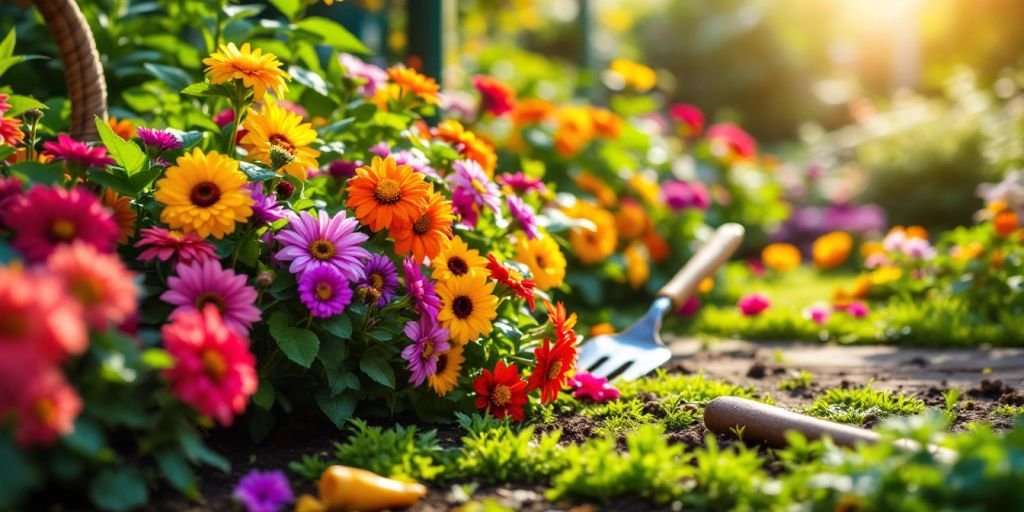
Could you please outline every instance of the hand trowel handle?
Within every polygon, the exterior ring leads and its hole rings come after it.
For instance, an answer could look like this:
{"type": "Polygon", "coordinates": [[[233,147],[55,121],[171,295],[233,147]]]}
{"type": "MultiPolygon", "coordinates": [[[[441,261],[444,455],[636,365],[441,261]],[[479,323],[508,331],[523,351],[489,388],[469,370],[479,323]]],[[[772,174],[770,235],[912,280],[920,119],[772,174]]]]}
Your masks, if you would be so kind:
{"type": "Polygon", "coordinates": [[[741,225],[734,223],[728,223],[719,227],[712,236],[660,291],[657,295],[670,298],[677,308],[682,306],[690,297],[694,295],[700,282],[705,278],[710,276],[722,265],[726,262],[741,244],[745,229],[741,225]]]}

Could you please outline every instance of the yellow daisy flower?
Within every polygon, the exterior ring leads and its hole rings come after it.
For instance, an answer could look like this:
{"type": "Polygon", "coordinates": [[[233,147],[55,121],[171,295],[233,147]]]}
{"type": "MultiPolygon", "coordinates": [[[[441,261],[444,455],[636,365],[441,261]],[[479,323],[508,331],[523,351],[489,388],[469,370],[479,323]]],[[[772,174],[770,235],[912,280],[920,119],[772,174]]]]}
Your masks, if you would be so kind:
{"type": "Polygon", "coordinates": [[[438,103],[439,99],[438,94],[440,87],[438,83],[432,78],[424,75],[412,69],[401,65],[391,67],[387,71],[388,75],[391,82],[398,85],[402,90],[405,93],[414,95],[426,103],[431,104],[438,103]]]}
{"type": "Polygon", "coordinates": [[[160,219],[174,229],[195,233],[204,238],[212,236],[218,239],[234,231],[236,222],[243,223],[252,215],[253,200],[248,189],[244,188],[246,177],[238,168],[238,162],[215,151],[204,154],[198,147],[190,154],[186,153],[177,159],[176,165],[169,167],[164,178],[158,181],[154,198],[165,206],[160,219]]]}
{"type": "Polygon", "coordinates": [[[565,212],[569,217],[590,220],[596,227],[595,231],[581,227],[577,227],[570,230],[569,239],[576,257],[582,262],[588,264],[601,263],[614,253],[618,242],[617,230],[614,216],[605,210],[585,201],[578,201],[565,212]]]}
{"type": "Polygon", "coordinates": [[[457,386],[459,374],[465,359],[463,355],[463,348],[458,345],[454,345],[446,352],[439,354],[437,365],[436,374],[428,376],[428,385],[440,396],[445,396],[457,386]]]}
{"type": "Polygon", "coordinates": [[[431,275],[435,281],[446,281],[455,277],[478,274],[489,275],[486,268],[488,260],[479,254],[478,250],[471,250],[461,237],[456,236],[447,243],[438,256],[431,261],[432,270],[431,275]]]}
{"type": "Polygon", "coordinates": [[[648,280],[650,273],[648,252],[641,242],[633,242],[627,247],[623,253],[627,281],[632,289],[639,289],[648,280]]]}
{"type": "Polygon", "coordinates": [[[302,123],[302,117],[279,106],[272,100],[268,99],[259,112],[251,110],[242,123],[247,132],[240,142],[247,150],[251,158],[269,165],[271,161],[270,150],[273,145],[293,156],[291,162],[278,170],[302,180],[306,178],[308,169],[318,167],[317,158],[320,152],[308,146],[316,140],[317,136],[310,123],[302,123]]]}
{"type": "Polygon", "coordinates": [[[532,274],[531,280],[535,282],[537,288],[546,291],[559,286],[563,283],[566,272],[566,260],[559,247],[552,237],[547,236],[533,240],[529,240],[524,237],[518,240],[515,247],[516,253],[514,260],[527,266],[532,274]]]}
{"type": "Polygon", "coordinates": [[[240,49],[233,42],[220,46],[218,51],[212,54],[202,62],[207,65],[205,72],[213,85],[229,82],[233,80],[241,80],[244,86],[252,90],[256,101],[261,101],[268,89],[274,91],[277,96],[282,96],[287,89],[285,81],[291,79],[290,75],[281,69],[282,64],[274,54],[268,53],[264,54],[261,49],[251,49],[249,43],[244,43],[240,49]]]}
{"type": "Polygon", "coordinates": [[[497,315],[498,298],[492,294],[496,284],[489,281],[483,273],[455,277],[449,280],[438,282],[437,293],[441,299],[442,307],[437,318],[443,326],[449,330],[451,341],[463,345],[483,335],[489,334],[492,330],[492,321],[497,315]]]}

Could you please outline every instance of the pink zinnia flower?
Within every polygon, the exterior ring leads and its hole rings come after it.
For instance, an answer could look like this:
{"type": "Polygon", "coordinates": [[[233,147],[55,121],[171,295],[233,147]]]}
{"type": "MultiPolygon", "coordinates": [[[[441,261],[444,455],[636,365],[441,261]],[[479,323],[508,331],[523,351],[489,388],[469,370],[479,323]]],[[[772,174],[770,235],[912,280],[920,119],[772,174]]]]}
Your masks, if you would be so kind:
{"type": "Polygon", "coordinates": [[[247,284],[247,276],[237,274],[230,269],[223,269],[219,260],[210,259],[189,264],[179,263],[175,268],[177,275],[168,279],[168,290],[159,297],[166,302],[178,306],[172,314],[172,319],[187,313],[201,311],[207,305],[215,305],[226,326],[242,334],[248,334],[250,325],[260,319],[260,310],[254,305],[257,295],[257,291],[247,284]]]}
{"type": "Polygon", "coordinates": [[[701,304],[698,296],[694,295],[689,298],[684,304],[677,309],[676,314],[685,317],[693,317],[699,311],[701,304]]]}
{"type": "Polygon", "coordinates": [[[367,63],[355,56],[342,52],[339,56],[339,60],[344,68],[347,75],[353,78],[359,79],[365,82],[359,86],[359,91],[366,96],[373,96],[378,89],[386,85],[388,78],[387,71],[378,66],[367,63]]]}
{"type": "Polygon", "coordinates": [[[603,377],[599,377],[587,372],[579,372],[567,382],[574,390],[574,397],[578,399],[583,399],[585,398],[598,403],[618,399],[621,393],[603,377]]]}
{"type": "Polygon", "coordinates": [[[141,238],[134,246],[138,248],[145,248],[136,259],[143,261],[149,261],[155,259],[162,261],[167,261],[174,258],[183,263],[189,263],[195,261],[202,261],[216,258],[215,247],[195,233],[184,233],[177,231],[172,231],[158,227],[150,227],[141,230],[141,238]]]}
{"type": "Polygon", "coordinates": [[[213,118],[213,121],[221,128],[223,128],[234,122],[234,117],[235,117],[233,109],[227,108],[217,113],[213,118]]]}
{"type": "Polygon", "coordinates": [[[88,167],[101,167],[115,164],[113,160],[108,156],[106,148],[101,146],[91,147],[85,143],[74,139],[63,133],[58,135],[57,141],[48,141],[43,144],[44,154],[51,156],[55,159],[84,165],[88,167]]]}
{"type": "Polygon", "coordinates": [[[540,178],[536,178],[528,176],[522,171],[510,174],[508,173],[497,175],[497,181],[503,185],[510,187],[518,192],[524,192],[535,191],[539,193],[543,193],[547,191],[547,187],[540,178]]]}
{"type": "Polygon", "coordinates": [[[441,354],[449,350],[450,346],[448,342],[449,334],[448,330],[442,327],[434,320],[423,314],[418,320],[412,320],[406,323],[403,333],[413,342],[402,351],[402,356],[408,363],[408,368],[411,373],[409,382],[418,386],[423,384],[428,377],[436,374],[438,361],[441,354]]]}
{"type": "Polygon", "coordinates": [[[80,306],[68,297],[59,281],[48,275],[26,273],[20,270],[0,267],[0,362],[19,361],[23,362],[36,360],[56,363],[64,360],[67,355],[79,354],[87,348],[88,340],[80,306]]]}
{"type": "Polygon", "coordinates": [[[178,149],[183,146],[181,140],[168,131],[141,127],[137,129],[137,134],[144,145],[151,147],[160,151],[166,151],[178,149]]]}
{"type": "Polygon", "coordinates": [[[16,198],[22,194],[23,190],[23,184],[17,177],[0,177],[0,228],[6,227],[5,220],[5,213],[9,207],[13,204],[16,198]]]}
{"type": "Polygon", "coordinates": [[[16,420],[15,437],[18,443],[23,446],[51,445],[59,438],[74,431],[74,422],[82,408],[82,401],[75,390],[68,384],[59,370],[53,367],[48,367],[29,377],[19,389],[16,399],[16,420]]]}
{"type": "Polygon", "coordinates": [[[513,195],[508,195],[506,201],[511,215],[516,221],[525,234],[527,239],[533,240],[540,237],[534,210],[517,196],[513,195]]]}
{"type": "Polygon", "coordinates": [[[661,190],[663,200],[668,207],[675,211],[682,211],[691,208],[702,210],[706,210],[710,205],[710,199],[708,191],[702,183],[698,182],[688,182],[677,180],[669,180],[662,184],[661,190]]]}
{"type": "Polygon", "coordinates": [[[756,140],[740,127],[731,123],[720,123],[709,127],[706,137],[713,145],[723,147],[727,153],[746,159],[752,159],[756,156],[757,150],[757,144],[756,140]]]}
{"type": "Polygon", "coordinates": [[[819,325],[826,325],[831,314],[831,308],[825,304],[815,304],[806,308],[803,313],[804,317],[819,325]]]}
{"type": "Polygon", "coordinates": [[[322,266],[311,269],[299,276],[298,289],[300,300],[309,310],[312,316],[319,318],[328,318],[342,313],[351,302],[353,294],[348,281],[334,267],[322,266]]]}
{"type": "Polygon", "coordinates": [[[880,252],[869,255],[865,260],[865,267],[869,269],[874,269],[876,268],[890,265],[891,261],[887,254],[880,252]]]}
{"type": "Polygon", "coordinates": [[[28,261],[37,262],[45,259],[59,245],[80,241],[93,246],[101,252],[114,252],[120,231],[111,211],[105,208],[97,197],[83,188],[66,189],[58,186],[50,187],[35,185],[28,193],[17,198],[5,211],[5,223],[16,232],[11,243],[28,261]]]}
{"type": "Polygon", "coordinates": [[[676,122],[680,123],[683,132],[683,136],[688,138],[699,136],[702,132],[704,127],[705,119],[703,112],[697,107],[693,105],[680,103],[681,104],[675,104],[669,107],[669,114],[676,122]]]}
{"type": "Polygon", "coordinates": [[[738,307],[743,315],[749,317],[754,317],[759,315],[770,307],[770,301],[765,295],[758,293],[753,293],[741,297],[738,303],[738,307]]]}
{"type": "Polygon", "coordinates": [[[480,164],[473,160],[457,160],[452,165],[454,172],[449,178],[452,188],[465,194],[477,205],[488,208],[497,213],[500,209],[500,189],[488,176],[480,164]]]}
{"type": "Polygon", "coordinates": [[[869,307],[866,302],[860,301],[854,301],[845,307],[845,311],[852,316],[856,318],[864,318],[868,316],[870,312],[869,307]]]}
{"type": "Polygon", "coordinates": [[[350,281],[360,280],[364,276],[363,262],[370,254],[360,245],[369,238],[366,234],[357,231],[359,224],[355,218],[347,218],[344,209],[331,218],[325,210],[318,210],[315,216],[306,211],[298,215],[292,212],[287,215],[290,220],[288,228],[278,233],[276,238],[284,247],[275,254],[280,261],[291,261],[289,271],[297,275],[321,266],[333,267],[350,281]]]}
{"type": "MultiPolygon", "coordinates": [[[[268,194],[264,192],[264,187],[263,183],[255,182],[250,182],[245,185],[253,199],[252,209],[253,213],[251,220],[259,224],[269,224],[281,219],[285,218],[285,208],[279,203],[277,195],[272,193],[268,194]]],[[[281,181],[280,183],[295,187],[286,181],[281,181]]]]}
{"type": "Polygon", "coordinates": [[[105,330],[110,324],[120,325],[137,311],[137,292],[134,282],[134,274],[128,271],[116,255],[99,253],[91,246],[78,242],[73,244],[60,247],[53,252],[47,261],[47,270],[62,282],[68,294],[78,301],[90,326],[98,330],[105,330]]]}
{"type": "Polygon", "coordinates": [[[479,219],[479,212],[472,193],[464,189],[458,188],[453,190],[452,204],[453,208],[453,212],[459,216],[460,223],[474,229],[479,219]]]}
{"type": "Polygon", "coordinates": [[[902,243],[901,250],[908,256],[913,259],[922,260],[932,260],[936,255],[936,251],[927,240],[919,238],[908,238],[902,243]]]}
{"type": "Polygon", "coordinates": [[[162,330],[164,346],[174,359],[174,366],[164,372],[174,394],[202,414],[213,418],[226,427],[232,424],[234,415],[244,412],[250,396],[257,391],[258,381],[254,365],[255,359],[249,350],[249,341],[234,330],[227,327],[211,304],[200,312],[192,310],[176,316],[171,323],[165,325],[162,330]]]}
{"type": "Polygon", "coordinates": [[[417,263],[410,257],[406,257],[403,262],[403,266],[405,277],[405,283],[409,294],[412,299],[415,310],[420,314],[428,317],[432,320],[436,320],[441,306],[440,299],[437,295],[434,288],[433,282],[422,274],[421,265],[417,263]]]}
{"type": "Polygon", "coordinates": [[[345,178],[350,178],[354,176],[356,169],[364,164],[360,161],[348,161],[338,160],[330,163],[327,168],[327,173],[334,178],[338,179],[345,178]]]}

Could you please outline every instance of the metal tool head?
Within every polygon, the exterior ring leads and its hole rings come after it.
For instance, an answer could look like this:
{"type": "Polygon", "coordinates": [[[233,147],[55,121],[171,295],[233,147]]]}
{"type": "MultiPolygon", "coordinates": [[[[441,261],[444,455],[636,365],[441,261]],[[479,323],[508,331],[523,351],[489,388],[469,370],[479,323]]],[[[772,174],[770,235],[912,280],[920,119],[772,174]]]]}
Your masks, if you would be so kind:
{"type": "Polygon", "coordinates": [[[621,333],[595,336],[580,346],[577,371],[587,371],[595,375],[612,379],[633,380],[653,371],[671,358],[671,352],[660,339],[659,332],[665,313],[674,307],[672,300],[666,297],[658,297],[644,316],[621,333]]]}

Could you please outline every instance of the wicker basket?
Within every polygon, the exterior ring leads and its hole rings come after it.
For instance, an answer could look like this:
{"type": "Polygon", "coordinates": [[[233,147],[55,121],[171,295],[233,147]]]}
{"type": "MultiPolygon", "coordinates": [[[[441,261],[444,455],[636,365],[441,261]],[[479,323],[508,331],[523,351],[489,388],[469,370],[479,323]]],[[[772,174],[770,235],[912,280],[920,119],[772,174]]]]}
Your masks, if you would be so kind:
{"type": "Polygon", "coordinates": [[[70,133],[75,139],[92,141],[97,139],[97,133],[94,122],[94,116],[107,117],[107,102],[105,78],[99,55],[90,28],[75,0],[31,0],[45,21],[58,47],[61,60],[64,66],[67,90],[71,105],[70,133]]]}

